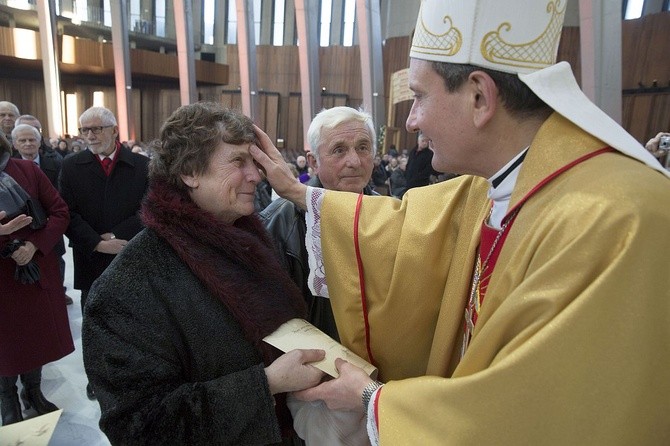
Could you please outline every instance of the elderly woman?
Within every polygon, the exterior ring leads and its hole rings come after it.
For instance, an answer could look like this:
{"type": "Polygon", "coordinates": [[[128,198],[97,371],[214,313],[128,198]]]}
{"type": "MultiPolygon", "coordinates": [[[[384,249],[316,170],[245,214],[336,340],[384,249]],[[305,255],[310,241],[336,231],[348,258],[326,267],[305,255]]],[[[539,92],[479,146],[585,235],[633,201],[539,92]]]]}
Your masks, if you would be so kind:
{"type": "Polygon", "coordinates": [[[53,249],[62,236],[69,222],[68,208],[46,176],[34,162],[9,157],[12,149],[4,136],[0,134],[0,204],[0,267],[0,400],[3,426],[24,420],[16,385],[19,374],[23,385],[20,395],[26,410],[33,408],[39,415],[57,410],[56,406],[45,398],[41,390],[41,370],[43,365],[61,358],[72,352],[74,347],[70,331],[65,299],[57,256],[53,249]],[[40,203],[49,219],[42,228],[31,228],[32,218],[23,214],[17,214],[4,207],[9,204],[22,205],[14,197],[32,198],[40,203]],[[21,268],[32,268],[33,272],[38,270],[39,277],[31,274],[31,281],[20,275],[21,268]]]}
{"type": "Polygon", "coordinates": [[[150,167],[150,187],[141,212],[146,229],[135,237],[93,285],[86,305],[82,337],[86,371],[102,409],[100,426],[113,444],[273,444],[290,441],[291,422],[283,393],[317,385],[323,374],[307,363],[324,359],[323,350],[295,350],[283,355],[261,340],[286,321],[306,315],[303,297],[281,267],[272,244],[254,213],[254,193],[261,176],[248,150],[255,140],[252,122],[247,117],[212,103],[198,103],[178,108],[162,126],[150,167]]]}

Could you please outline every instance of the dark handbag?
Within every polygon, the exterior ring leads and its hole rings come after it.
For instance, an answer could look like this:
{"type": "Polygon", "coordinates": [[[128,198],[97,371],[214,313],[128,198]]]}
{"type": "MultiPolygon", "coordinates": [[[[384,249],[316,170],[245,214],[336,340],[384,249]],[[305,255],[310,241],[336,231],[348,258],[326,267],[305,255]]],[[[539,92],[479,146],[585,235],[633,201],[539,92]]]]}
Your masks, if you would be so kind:
{"type": "MultiPolygon", "coordinates": [[[[40,279],[40,269],[38,264],[33,259],[25,265],[16,265],[14,277],[16,281],[26,285],[37,283],[40,279]]],[[[0,258],[10,258],[17,249],[25,244],[25,242],[21,240],[15,239],[5,245],[0,251],[0,258]]]]}
{"type": "Polygon", "coordinates": [[[42,228],[46,225],[48,218],[46,213],[39,201],[32,198],[27,198],[25,205],[25,213],[33,219],[30,225],[31,228],[36,230],[42,228]]]}

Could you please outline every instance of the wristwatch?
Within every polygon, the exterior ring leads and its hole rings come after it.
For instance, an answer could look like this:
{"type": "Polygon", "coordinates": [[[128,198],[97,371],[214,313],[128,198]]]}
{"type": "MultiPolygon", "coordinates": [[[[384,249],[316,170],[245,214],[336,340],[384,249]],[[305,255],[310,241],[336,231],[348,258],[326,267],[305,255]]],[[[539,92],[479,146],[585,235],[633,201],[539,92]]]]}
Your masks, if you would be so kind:
{"type": "Polygon", "coordinates": [[[117,237],[112,233],[111,233],[110,238],[110,240],[113,240],[117,237]]]}
{"type": "Polygon", "coordinates": [[[383,383],[376,381],[372,381],[365,387],[361,395],[364,413],[368,414],[367,413],[370,400],[375,391],[383,385],[383,383]]]}

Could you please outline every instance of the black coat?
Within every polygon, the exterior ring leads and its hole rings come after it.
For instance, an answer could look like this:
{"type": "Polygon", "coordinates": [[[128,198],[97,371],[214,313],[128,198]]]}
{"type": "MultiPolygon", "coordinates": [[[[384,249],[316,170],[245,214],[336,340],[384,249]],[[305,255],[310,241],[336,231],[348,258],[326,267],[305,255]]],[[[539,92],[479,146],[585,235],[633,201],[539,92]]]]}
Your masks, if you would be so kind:
{"type": "Polygon", "coordinates": [[[171,247],[152,230],[146,228],[132,241],[92,286],[86,305],[82,333],[84,363],[88,377],[96,392],[101,408],[100,426],[113,444],[172,445],[244,445],[278,443],[281,438],[272,396],[269,389],[261,356],[242,331],[240,325],[222,302],[212,295],[171,247]]]}
{"type": "Polygon", "coordinates": [[[86,150],[65,158],[63,162],[59,186],[61,195],[69,207],[71,220],[66,234],[73,249],[74,273],[74,288],[88,290],[93,282],[111,262],[116,256],[93,251],[101,240],[100,235],[110,232],[120,239],[130,240],[143,228],[138,213],[142,199],[148,187],[148,158],[142,155],[136,154],[122,147],[110,177],[106,176],[96,155],[86,150]]]}
{"type": "Polygon", "coordinates": [[[424,186],[430,184],[430,176],[438,173],[433,170],[431,163],[432,163],[433,151],[427,148],[420,151],[415,148],[409,153],[408,161],[405,173],[406,183],[406,188],[409,189],[424,186]]]}

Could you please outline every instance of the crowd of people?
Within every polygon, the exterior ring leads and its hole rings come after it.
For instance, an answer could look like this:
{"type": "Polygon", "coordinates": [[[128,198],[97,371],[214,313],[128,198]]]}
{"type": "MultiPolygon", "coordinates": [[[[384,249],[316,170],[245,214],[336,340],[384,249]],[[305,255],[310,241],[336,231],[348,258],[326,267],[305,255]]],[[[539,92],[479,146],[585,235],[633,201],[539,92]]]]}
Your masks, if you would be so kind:
{"type": "Polygon", "coordinates": [[[345,106],[320,111],[307,131],[308,153],[287,162],[266,134],[241,113],[207,101],[179,107],[164,123],[152,144],[120,143],[117,119],[107,107],[91,107],[80,114],[78,139],[44,141],[39,120],[6,101],[0,102],[0,396],[3,425],[20,422],[29,407],[41,415],[58,409],[40,390],[42,367],[74,350],[68,322],[63,257],[65,235],[73,252],[74,287],[81,291],[83,354],[88,397],[101,405],[100,427],[113,444],[640,444],[670,443],[670,380],[658,378],[670,361],[667,328],[670,324],[670,283],[665,258],[670,250],[670,210],[664,205],[670,192],[669,171],[670,134],[661,132],[642,146],[587,99],[578,88],[569,65],[554,62],[561,26],[549,27],[541,35],[526,23],[562,22],[562,11],[538,7],[535,0],[477,0],[466,6],[456,0],[424,0],[410,51],[409,86],[415,97],[405,126],[417,135],[417,145],[406,153],[377,153],[375,126],[370,113],[345,106]],[[376,378],[343,359],[335,360],[339,377],[329,378],[313,364],[324,359],[324,350],[303,347],[283,353],[262,340],[295,318],[306,320],[378,368],[376,378]],[[519,29],[522,42],[545,40],[522,60],[481,52],[503,10],[519,29]],[[462,31],[444,29],[446,16],[462,31]],[[77,153],[63,153],[80,141],[77,153]]]}

